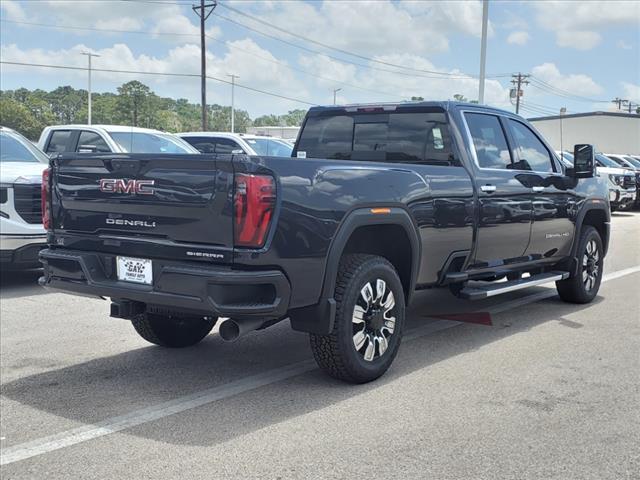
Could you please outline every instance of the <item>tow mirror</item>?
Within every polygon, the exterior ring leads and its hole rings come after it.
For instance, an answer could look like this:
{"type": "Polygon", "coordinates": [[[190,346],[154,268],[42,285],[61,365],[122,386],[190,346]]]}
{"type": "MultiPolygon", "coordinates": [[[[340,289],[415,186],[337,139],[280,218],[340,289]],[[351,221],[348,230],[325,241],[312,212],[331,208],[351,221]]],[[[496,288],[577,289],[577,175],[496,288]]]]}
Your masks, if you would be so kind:
{"type": "Polygon", "coordinates": [[[574,148],[574,162],[572,176],[575,178],[590,178],[594,176],[595,162],[595,150],[593,145],[587,144],[577,144],[574,148]]]}

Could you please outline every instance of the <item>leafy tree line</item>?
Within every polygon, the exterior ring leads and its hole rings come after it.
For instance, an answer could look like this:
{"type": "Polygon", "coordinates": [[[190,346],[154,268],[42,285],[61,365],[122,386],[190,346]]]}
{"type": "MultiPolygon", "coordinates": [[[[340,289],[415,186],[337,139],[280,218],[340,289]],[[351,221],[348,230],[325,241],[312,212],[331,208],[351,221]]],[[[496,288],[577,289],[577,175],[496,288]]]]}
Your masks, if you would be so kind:
{"type": "MultiPolygon", "coordinates": [[[[117,88],[117,93],[92,93],[92,124],[113,124],[130,125],[156,129],[170,132],[197,131],[201,129],[201,110],[199,104],[190,103],[186,98],[175,99],[158,96],[146,85],[138,81],[130,81],[117,88]]],[[[87,90],[74,88],[69,86],[63,86],[49,92],[40,89],[30,90],[24,88],[0,91],[0,125],[14,129],[33,140],[37,140],[44,126],[59,124],[87,123],[87,90]]],[[[293,110],[283,115],[265,115],[252,120],[246,110],[235,109],[235,128],[237,132],[245,132],[248,126],[285,126],[300,125],[307,110],[299,109],[293,110]]],[[[229,131],[231,122],[231,107],[213,104],[208,106],[208,126],[211,131],[229,131]]]]}

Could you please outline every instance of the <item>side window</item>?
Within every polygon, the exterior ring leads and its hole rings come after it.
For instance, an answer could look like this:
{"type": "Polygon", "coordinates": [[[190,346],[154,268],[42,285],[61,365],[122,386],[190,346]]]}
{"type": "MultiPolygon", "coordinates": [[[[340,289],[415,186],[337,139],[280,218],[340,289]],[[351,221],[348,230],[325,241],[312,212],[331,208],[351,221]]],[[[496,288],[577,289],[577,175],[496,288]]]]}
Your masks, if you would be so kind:
{"type": "Polygon", "coordinates": [[[508,122],[511,128],[517,152],[519,157],[513,168],[520,170],[529,170],[541,172],[552,172],[554,171],[550,153],[537,136],[525,125],[509,118],[508,122]]]}
{"type": "Polygon", "coordinates": [[[214,140],[216,141],[215,153],[230,154],[235,150],[244,150],[234,141],[230,139],[222,138],[218,138],[214,140]]]}
{"type": "Polygon", "coordinates": [[[67,151],[67,144],[72,131],[68,130],[57,130],[52,132],[49,142],[46,149],[46,153],[62,153],[67,151]]]}
{"type": "Polygon", "coordinates": [[[482,168],[505,169],[512,168],[511,156],[503,129],[498,118],[493,115],[474,113],[466,113],[465,116],[474,145],[479,166],[482,168]]]}
{"type": "Polygon", "coordinates": [[[211,137],[180,137],[185,141],[202,153],[209,154],[215,152],[216,139],[211,137]]]}
{"type": "Polygon", "coordinates": [[[79,138],[78,143],[76,150],[77,152],[85,151],[106,152],[111,152],[111,150],[103,138],[98,134],[94,132],[88,131],[81,131],[79,138]]]}

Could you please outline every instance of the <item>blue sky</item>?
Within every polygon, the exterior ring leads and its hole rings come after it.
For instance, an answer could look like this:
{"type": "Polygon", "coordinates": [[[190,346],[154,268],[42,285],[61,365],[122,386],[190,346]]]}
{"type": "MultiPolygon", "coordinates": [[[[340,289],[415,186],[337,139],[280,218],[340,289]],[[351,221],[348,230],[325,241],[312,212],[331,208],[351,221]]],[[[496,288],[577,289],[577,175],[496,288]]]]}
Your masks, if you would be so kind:
{"type": "MultiPolygon", "coordinates": [[[[207,22],[209,75],[229,81],[228,73],[239,75],[235,104],[254,116],[333,102],[333,90],[339,88],[338,102],[400,101],[415,95],[431,99],[446,99],[458,94],[477,99],[482,4],[478,1],[343,1],[305,2],[292,0],[255,2],[223,0],[207,22]],[[256,93],[243,86],[275,94],[256,93]]],[[[524,116],[537,116],[567,107],[568,113],[616,108],[609,101],[617,96],[640,103],[640,1],[499,2],[490,0],[490,35],[488,41],[486,103],[512,109],[509,98],[510,75],[518,71],[532,75],[530,84],[524,87],[524,116]]],[[[24,1],[2,0],[0,31],[2,61],[84,67],[87,60],[80,52],[89,50],[102,55],[93,61],[96,68],[161,73],[199,74],[199,21],[185,0],[24,1]]],[[[94,72],[94,91],[112,91],[123,82],[138,78],[160,95],[199,101],[199,78],[191,77],[94,72]]],[[[1,89],[30,88],[52,89],[62,84],[86,89],[87,73],[81,71],[1,65],[1,89]]],[[[214,80],[208,80],[208,103],[230,104],[230,85],[214,80]]]]}

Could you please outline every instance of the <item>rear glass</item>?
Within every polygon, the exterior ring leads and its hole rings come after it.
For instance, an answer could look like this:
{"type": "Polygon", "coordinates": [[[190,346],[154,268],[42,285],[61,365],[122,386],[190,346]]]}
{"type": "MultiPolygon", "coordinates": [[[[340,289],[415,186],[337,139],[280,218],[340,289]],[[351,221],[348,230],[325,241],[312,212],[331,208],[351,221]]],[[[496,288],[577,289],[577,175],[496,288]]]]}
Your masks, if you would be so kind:
{"type": "Polygon", "coordinates": [[[427,164],[444,166],[459,165],[452,155],[451,140],[445,112],[419,112],[342,113],[331,115],[312,116],[308,118],[301,133],[296,153],[298,157],[427,164]]]}

